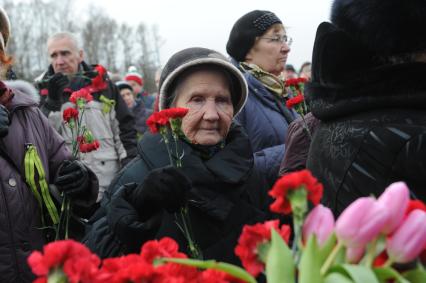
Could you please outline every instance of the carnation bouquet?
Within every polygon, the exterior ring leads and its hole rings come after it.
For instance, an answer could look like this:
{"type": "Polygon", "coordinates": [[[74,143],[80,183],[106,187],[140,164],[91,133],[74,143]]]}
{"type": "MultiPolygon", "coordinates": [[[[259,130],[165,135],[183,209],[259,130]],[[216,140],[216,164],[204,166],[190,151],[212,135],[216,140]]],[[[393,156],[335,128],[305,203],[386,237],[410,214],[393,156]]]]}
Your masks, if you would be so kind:
{"type": "Polygon", "coordinates": [[[303,121],[304,128],[308,135],[311,141],[312,139],[312,135],[307,124],[305,120],[305,115],[309,112],[308,107],[305,100],[304,91],[304,86],[308,79],[300,77],[301,78],[294,78],[286,80],[285,86],[291,90],[289,91],[294,95],[286,101],[286,108],[293,109],[302,117],[303,121]]]}

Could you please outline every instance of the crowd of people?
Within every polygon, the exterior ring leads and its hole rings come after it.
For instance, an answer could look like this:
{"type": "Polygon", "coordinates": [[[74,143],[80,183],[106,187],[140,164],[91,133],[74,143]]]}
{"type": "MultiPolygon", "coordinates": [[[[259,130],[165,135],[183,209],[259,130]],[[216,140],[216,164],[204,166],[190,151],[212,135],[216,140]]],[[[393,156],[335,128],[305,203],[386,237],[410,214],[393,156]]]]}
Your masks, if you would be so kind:
{"type": "Polygon", "coordinates": [[[303,63],[298,72],[287,61],[292,41],[282,20],[271,11],[257,10],[242,15],[230,29],[226,49],[228,57],[208,48],[192,47],[176,52],[158,74],[158,94],[150,95],[144,89],[144,76],[131,66],[126,75],[113,82],[104,66],[87,64],[79,41],[72,33],[62,32],[51,35],[45,44],[50,63],[34,84],[18,80],[7,80],[13,73],[13,58],[5,51],[12,29],[5,9],[0,9],[0,248],[0,282],[31,282],[34,278],[26,262],[28,254],[55,239],[54,229],[64,196],[73,200],[69,237],[82,242],[102,258],[137,252],[145,241],[168,236],[176,240],[183,251],[189,253],[187,241],[175,213],[186,206],[194,238],[204,258],[240,264],[233,251],[243,226],[279,217],[269,211],[270,199],[267,192],[281,175],[308,167],[325,187],[322,203],[332,209],[336,216],[359,196],[380,195],[391,182],[404,181],[410,186],[412,199],[426,200],[426,87],[424,77],[426,69],[426,33],[424,29],[426,5],[425,1],[373,0],[346,1],[334,0],[330,21],[319,24],[313,48],[312,62],[303,63]],[[76,156],[71,153],[75,137],[63,120],[63,111],[71,106],[70,94],[87,89],[93,97],[84,107],[80,122],[100,142],[97,150],[76,156]],[[182,161],[182,168],[170,165],[170,154],[162,136],[148,131],[146,121],[152,113],[176,107],[189,109],[183,118],[176,143],[185,154],[171,157],[182,161]],[[303,116],[285,103],[296,95],[286,87],[286,81],[298,77],[306,79],[305,98],[310,112],[303,116]]]}

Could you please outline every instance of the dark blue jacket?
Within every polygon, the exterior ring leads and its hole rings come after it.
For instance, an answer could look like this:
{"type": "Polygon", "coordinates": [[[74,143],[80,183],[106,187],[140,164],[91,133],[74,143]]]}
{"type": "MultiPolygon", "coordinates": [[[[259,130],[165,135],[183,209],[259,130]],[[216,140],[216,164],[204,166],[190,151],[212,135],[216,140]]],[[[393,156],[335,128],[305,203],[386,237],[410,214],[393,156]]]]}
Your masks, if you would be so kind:
{"type": "Polygon", "coordinates": [[[264,87],[263,84],[250,74],[246,72],[244,75],[248,84],[249,90],[248,100],[242,111],[238,114],[236,118],[242,125],[248,134],[255,157],[256,166],[267,176],[268,182],[272,185],[277,178],[280,165],[284,155],[285,149],[285,143],[288,125],[298,116],[295,112],[286,108],[284,99],[279,99],[264,87]]]}

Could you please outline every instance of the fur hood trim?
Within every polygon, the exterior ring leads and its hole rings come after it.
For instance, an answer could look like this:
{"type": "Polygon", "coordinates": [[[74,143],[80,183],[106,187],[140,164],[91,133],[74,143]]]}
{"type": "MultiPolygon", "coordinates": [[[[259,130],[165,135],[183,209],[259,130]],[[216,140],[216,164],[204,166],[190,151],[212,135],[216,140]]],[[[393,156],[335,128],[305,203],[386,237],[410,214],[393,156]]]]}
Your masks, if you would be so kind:
{"type": "Polygon", "coordinates": [[[17,81],[7,81],[3,82],[16,94],[14,95],[26,95],[36,102],[38,104],[40,100],[40,97],[35,87],[31,84],[25,81],[19,80],[15,80],[17,81]]]}

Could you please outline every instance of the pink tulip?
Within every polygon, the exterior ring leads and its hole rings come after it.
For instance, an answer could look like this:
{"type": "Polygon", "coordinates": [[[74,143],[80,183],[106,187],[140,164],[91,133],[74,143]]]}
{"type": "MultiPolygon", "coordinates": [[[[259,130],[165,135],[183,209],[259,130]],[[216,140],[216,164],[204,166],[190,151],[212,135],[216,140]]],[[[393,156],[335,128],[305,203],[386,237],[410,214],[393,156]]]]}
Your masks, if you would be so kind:
{"type": "Polygon", "coordinates": [[[388,215],[384,206],[371,197],[364,197],[356,200],[345,209],[337,220],[335,229],[337,237],[341,243],[348,247],[356,247],[360,248],[365,246],[369,242],[379,235],[385,224],[388,218],[388,215]]]}
{"type": "Polygon", "coordinates": [[[348,263],[355,264],[359,263],[359,262],[362,258],[365,252],[365,248],[363,247],[349,247],[346,251],[346,259],[348,263]]]}
{"type": "Polygon", "coordinates": [[[311,234],[315,234],[317,238],[319,246],[322,246],[326,241],[332,233],[334,228],[334,218],[332,213],[330,209],[319,204],[310,212],[305,221],[303,227],[302,233],[304,241],[306,242],[311,234]]]}
{"type": "Polygon", "coordinates": [[[382,232],[387,235],[393,232],[401,223],[405,214],[409,201],[409,190],[407,186],[404,182],[397,182],[390,185],[379,198],[378,202],[383,204],[386,208],[388,213],[388,218],[382,232]]]}
{"type": "Polygon", "coordinates": [[[417,209],[412,211],[404,221],[400,227],[396,230],[392,237],[388,240],[386,245],[388,254],[391,259],[395,262],[400,263],[406,263],[411,261],[415,259],[422,251],[425,247],[426,243],[426,212],[417,209]]]}

